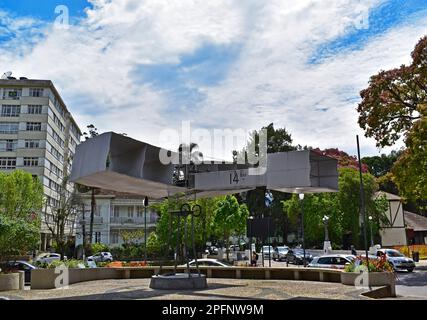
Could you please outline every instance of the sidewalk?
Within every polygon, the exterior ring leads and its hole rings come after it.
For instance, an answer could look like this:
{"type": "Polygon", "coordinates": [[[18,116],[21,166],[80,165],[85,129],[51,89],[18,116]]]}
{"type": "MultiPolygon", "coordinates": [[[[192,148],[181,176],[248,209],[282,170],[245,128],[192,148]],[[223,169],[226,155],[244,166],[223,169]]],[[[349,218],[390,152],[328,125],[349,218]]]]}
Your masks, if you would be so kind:
{"type": "Polygon", "coordinates": [[[415,262],[416,266],[416,269],[419,270],[427,271],[427,260],[420,260],[419,262],[415,262]]]}

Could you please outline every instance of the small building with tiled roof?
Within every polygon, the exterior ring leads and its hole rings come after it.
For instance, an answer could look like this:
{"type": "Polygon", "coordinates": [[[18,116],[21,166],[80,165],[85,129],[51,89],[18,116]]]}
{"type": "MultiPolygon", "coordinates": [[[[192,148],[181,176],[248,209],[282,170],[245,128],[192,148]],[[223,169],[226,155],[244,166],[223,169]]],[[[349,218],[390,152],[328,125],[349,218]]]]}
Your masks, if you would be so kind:
{"type": "Polygon", "coordinates": [[[404,216],[406,227],[408,231],[408,239],[411,244],[427,244],[427,217],[407,211],[404,211],[404,216]]]}

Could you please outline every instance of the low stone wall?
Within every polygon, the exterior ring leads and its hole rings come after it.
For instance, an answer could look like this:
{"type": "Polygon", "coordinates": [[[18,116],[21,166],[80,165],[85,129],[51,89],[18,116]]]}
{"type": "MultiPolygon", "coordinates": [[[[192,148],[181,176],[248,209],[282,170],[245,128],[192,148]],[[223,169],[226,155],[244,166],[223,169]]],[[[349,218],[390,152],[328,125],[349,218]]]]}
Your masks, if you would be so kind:
{"type": "MultiPolygon", "coordinates": [[[[310,268],[271,268],[249,267],[205,267],[201,266],[200,272],[210,278],[254,279],[268,279],[299,280],[333,282],[339,283],[341,280],[340,276],[341,272],[340,270],[310,268]]],[[[82,269],[68,269],[68,284],[72,284],[87,281],[109,279],[126,279],[149,278],[153,275],[161,273],[162,274],[171,273],[175,270],[172,266],[158,267],[151,267],[133,268],[104,268],[82,269]]],[[[34,269],[31,274],[31,289],[52,289],[64,284],[62,281],[63,277],[53,269],[34,269]]],[[[178,267],[176,272],[186,272],[186,267],[178,267]]],[[[191,268],[192,272],[196,272],[196,268],[191,268]]]]}
{"type": "Polygon", "coordinates": [[[0,274],[0,291],[19,290],[20,288],[20,274],[18,273],[9,273],[7,274],[0,274]]]}
{"type": "Polygon", "coordinates": [[[396,281],[395,274],[390,272],[375,272],[365,273],[363,277],[360,273],[348,272],[342,272],[341,275],[341,282],[345,285],[357,285],[363,287],[378,287],[385,286],[389,288],[390,295],[388,296],[395,297],[396,295],[395,285],[396,281]]]}

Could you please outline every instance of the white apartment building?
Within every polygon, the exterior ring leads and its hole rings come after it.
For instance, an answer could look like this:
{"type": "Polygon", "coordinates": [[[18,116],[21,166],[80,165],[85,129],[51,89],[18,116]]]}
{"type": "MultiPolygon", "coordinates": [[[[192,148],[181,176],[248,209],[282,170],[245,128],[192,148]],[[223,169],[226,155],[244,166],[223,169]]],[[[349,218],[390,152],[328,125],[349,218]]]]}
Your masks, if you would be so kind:
{"type": "MultiPolygon", "coordinates": [[[[95,205],[93,228],[92,239],[92,243],[103,243],[112,246],[118,246],[124,243],[121,235],[121,231],[126,230],[132,230],[145,229],[144,202],[144,198],[140,196],[127,194],[123,194],[105,191],[104,190],[95,196],[95,205]]],[[[91,210],[91,192],[82,195],[84,206],[84,217],[82,208],[79,213],[76,229],[76,248],[83,243],[83,235],[85,232],[87,241],[89,241],[90,222],[91,210]]],[[[147,236],[154,230],[158,219],[157,211],[149,208],[146,209],[146,216],[147,236]]],[[[142,238],[138,241],[143,242],[145,238],[142,238]]],[[[154,203],[150,199],[150,204],[154,203]]]]}
{"type": "MultiPolygon", "coordinates": [[[[75,149],[81,138],[81,131],[60,96],[53,83],[49,80],[36,80],[24,78],[16,79],[12,77],[0,80],[0,171],[8,172],[17,169],[21,169],[31,173],[34,177],[38,177],[43,184],[47,203],[45,210],[48,214],[42,214],[42,218],[49,222],[52,216],[49,212],[59,204],[59,193],[64,176],[69,174],[75,149]]],[[[41,230],[41,250],[45,250],[50,244],[50,233],[46,225],[46,221],[43,220],[41,230]]],[[[74,228],[74,221],[69,221],[68,228],[74,228]]],[[[71,190],[73,185],[69,184],[66,189],[71,190]]]]}

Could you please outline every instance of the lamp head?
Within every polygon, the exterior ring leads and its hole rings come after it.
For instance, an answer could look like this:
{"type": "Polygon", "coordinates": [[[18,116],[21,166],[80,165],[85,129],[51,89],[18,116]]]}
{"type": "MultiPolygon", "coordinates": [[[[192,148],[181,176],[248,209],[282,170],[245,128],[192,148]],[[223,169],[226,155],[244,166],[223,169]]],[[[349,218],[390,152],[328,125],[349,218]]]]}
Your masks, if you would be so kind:
{"type": "Polygon", "coordinates": [[[299,199],[302,200],[304,199],[304,193],[300,193],[299,195],[299,199]]]}
{"type": "Polygon", "coordinates": [[[370,216],[367,218],[371,221],[373,218],[374,217],[370,216]]]}

